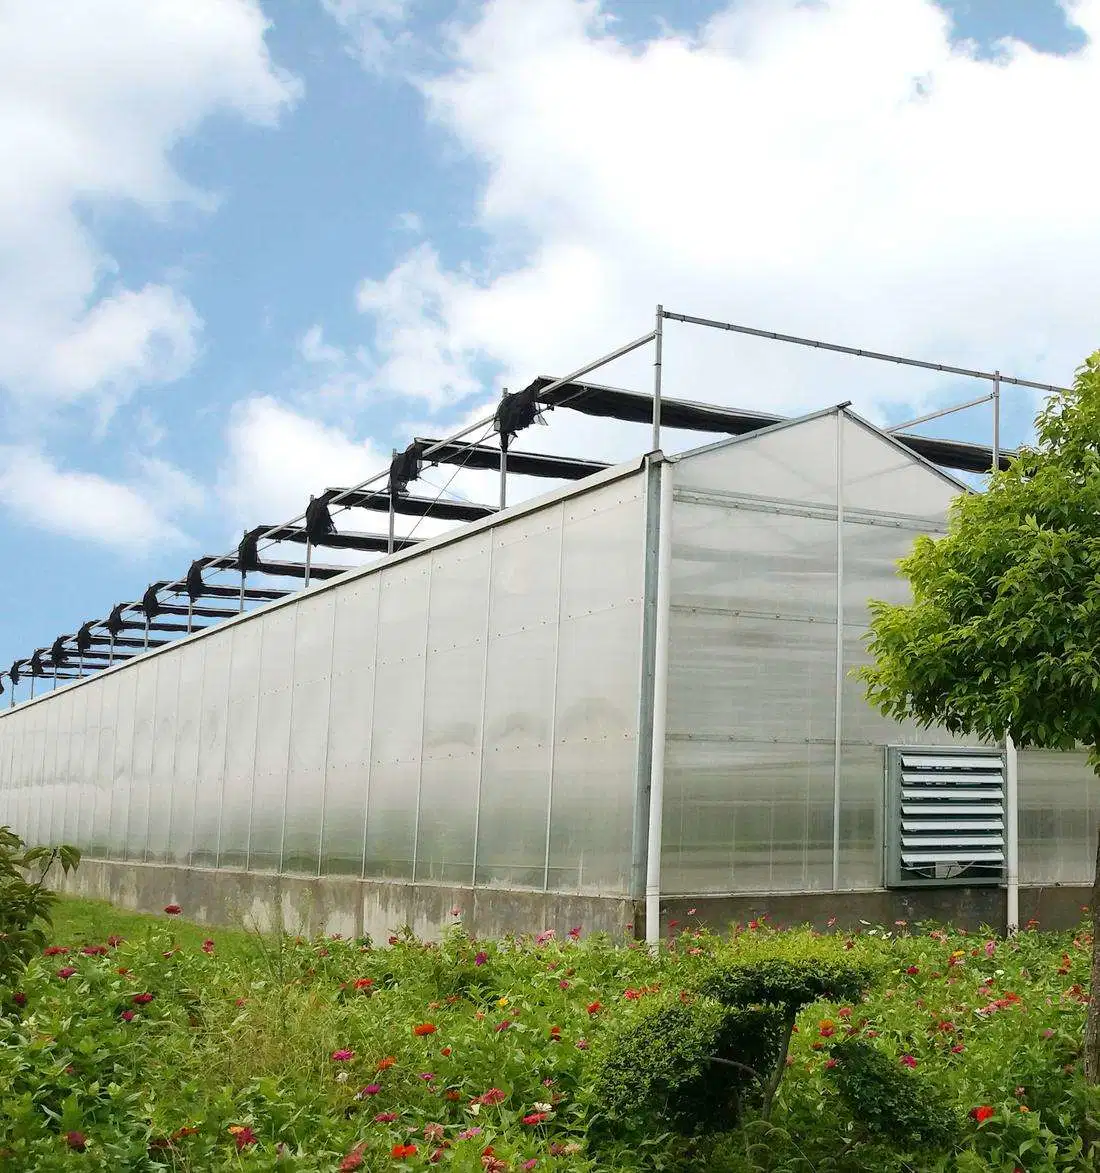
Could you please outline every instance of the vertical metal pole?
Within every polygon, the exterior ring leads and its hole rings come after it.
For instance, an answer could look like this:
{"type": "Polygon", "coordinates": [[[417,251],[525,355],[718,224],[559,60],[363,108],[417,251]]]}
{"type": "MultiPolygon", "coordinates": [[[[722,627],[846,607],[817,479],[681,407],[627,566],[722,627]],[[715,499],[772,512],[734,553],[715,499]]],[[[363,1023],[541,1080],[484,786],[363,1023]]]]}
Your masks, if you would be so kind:
{"type": "Polygon", "coordinates": [[[308,588],[310,584],[311,556],[312,545],[309,538],[307,530],[307,535],[305,555],[304,587],[308,588]]]}
{"type": "Polygon", "coordinates": [[[83,673],[83,652],[81,649],[78,654],[78,677],[82,679],[83,673]]]}
{"type": "Polygon", "coordinates": [[[110,632],[109,647],[109,657],[108,666],[113,666],[113,661],[115,637],[114,631],[110,632]]]}
{"type": "Polygon", "coordinates": [[[149,642],[149,630],[150,622],[148,614],[145,615],[144,634],[144,650],[148,650],[149,642]]]}
{"type": "Polygon", "coordinates": [[[993,430],[991,472],[996,473],[999,469],[1000,443],[1000,401],[1001,397],[1000,374],[999,370],[994,373],[993,407],[993,430]]]}
{"type": "Polygon", "coordinates": [[[245,608],[246,571],[242,570],[241,573],[241,580],[239,600],[239,612],[243,613],[245,608]]]}
{"type": "Polygon", "coordinates": [[[651,450],[655,452],[660,450],[661,413],[661,398],[663,351],[663,328],[664,314],[663,305],[658,305],[656,311],[654,371],[654,394],[651,450]]]}
{"type": "Polygon", "coordinates": [[[392,461],[397,455],[397,450],[393,448],[392,453],[390,478],[388,484],[389,507],[388,518],[388,537],[387,554],[393,554],[395,541],[395,498],[396,494],[393,479],[392,461]]]}
{"type": "Polygon", "coordinates": [[[1005,773],[1006,849],[1006,929],[1009,934],[1017,933],[1019,926],[1019,846],[1018,801],[1018,764],[1016,747],[1012,736],[1006,733],[1004,749],[1005,773]]]}
{"type": "Polygon", "coordinates": [[[836,550],[837,569],[836,574],[836,639],[834,693],[834,759],[832,833],[832,890],[837,892],[840,882],[840,841],[842,752],[843,730],[842,695],[844,676],[844,567],[843,563],[844,541],[844,463],[843,442],[845,413],[839,408],[836,413],[836,493],[837,515],[836,550]]]}
{"type": "Polygon", "coordinates": [[[35,675],[32,668],[30,683],[30,699],[34,699],[35,683],[35,675]]]}
{"type": "Polygon", "coordinates": [[[506,488],[507,466],[508,438],[504,433],[501,433],[500,442],[500,489],[499,508],[502,512],[506,508],[507,498],[506,488]]]}
{"type": "Polygon", "coordinates": [[[57,665],[55,661],[52,668],[52,690],[56,690],[57,682],[57,665]]]}
{"type": "Polygon", "coordinates": [[[193,601],[189,596],[188,601],[187,624],[187,634],[192,634],[193,610],[193,601]]]}

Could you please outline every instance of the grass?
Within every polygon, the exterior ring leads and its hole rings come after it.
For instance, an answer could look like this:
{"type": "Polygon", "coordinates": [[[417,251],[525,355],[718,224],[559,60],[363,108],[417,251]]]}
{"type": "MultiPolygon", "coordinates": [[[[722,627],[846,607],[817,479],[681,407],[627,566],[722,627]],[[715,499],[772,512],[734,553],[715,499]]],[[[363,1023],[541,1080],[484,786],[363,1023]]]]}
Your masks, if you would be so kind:
{"type": "Polygon", "coordinates": [[[696,1170],[882,1171],[1074,1170],[1091,1168],[1078,1136],[1097,1107],[1078,1070],[1091,942],[1082,934],[1026,932],[1009,941],[942,930],[872,929],[853,938],[756,927],[718,937],[687,926],[655,956],[634,944],[590,936],[473,941],[457,926],[436,946],[401,932],[380,947],[333,939],[299,940],[196,925],[179,916],[141,916],[96,902],[65,898],[56,907],[52,938],[58,951],[34,961],[12,991],[0,986],[0,1170],[28,1170],[387,1170],[441,1168],[476,1171],[696,1170]],[[683,1137],[653,1122],[627,1131],[605,1118],[593,1088],[601,1054],[658,999],[694,989],[712,967],[773,957],[820,957],[868,962],[880,975],[867,997],[850,1005],[819,1003],[802,1012],[771,1122],[752,1120],[715,1137],[683,1137]],[[860,1096],[842,1096],[830,1048],[844,1037],[869,1041],[903,1076],[899,1096],[916,1094],[918,1080],[934,1084],[948,1105],[957,1132],[943,1151],[918,1151],[851,1114],[860,1096]]]}

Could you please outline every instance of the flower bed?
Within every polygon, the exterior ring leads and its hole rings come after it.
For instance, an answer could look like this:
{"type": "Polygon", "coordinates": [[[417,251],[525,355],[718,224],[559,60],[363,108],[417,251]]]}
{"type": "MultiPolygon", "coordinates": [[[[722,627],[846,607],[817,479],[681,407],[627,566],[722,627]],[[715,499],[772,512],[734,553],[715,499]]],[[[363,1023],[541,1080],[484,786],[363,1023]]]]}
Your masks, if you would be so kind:
{"type": "Polygon", "coordinates": [[[692,989],[717,961],[821,949],[824,940],[805,930],[780,932],[758,922],[721,938],[682,924],[656,958],[635,943],[588,938],[581,926],[560,940],[549,934],[498,941],[472,941],[461,931],[461,912],[443,944],[425,944],[402,932],[381,943],[258,937],[189,925],[173,906],[161,918],[143,918],[68,899],[58,910],[53,944],[11,990],[0,988],[0,1169],[350,1170],[448,1168],[463,1170],[822,1169],[1089,1169],[1077,1138],[1094,1102],[1077,1070],[1088,974],[1088,938],[1026,931],[1011,941],[903,926],[825,940],[828,947],[875,964],[880,976],[868,996],[854,1005],[819,1003],[801,1013],[771,1122],[751,1119],[725,1136],[650,1135],[594,1146],[602,1111],[591,1090],[602,1038],[656,998],[692,989]],[[832,1046],[850,1038],[870,1042],[902,1070],[932,1081],[955,1107],[960,1131],[950,1150],[915,1160],[870,1121],[852,1114],[859,1097],[841,1094],[832,1046]]]}

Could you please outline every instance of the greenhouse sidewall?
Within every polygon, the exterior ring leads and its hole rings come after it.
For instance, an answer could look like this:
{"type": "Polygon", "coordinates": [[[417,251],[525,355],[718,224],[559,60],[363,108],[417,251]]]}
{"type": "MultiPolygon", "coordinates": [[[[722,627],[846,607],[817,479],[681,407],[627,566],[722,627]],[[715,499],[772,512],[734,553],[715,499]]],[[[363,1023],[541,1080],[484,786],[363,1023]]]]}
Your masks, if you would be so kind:
{"type": "Polygon", "coordinates": [[[257,874],[334,877],[461,890],[483,888],[629,899],[634,862],[635,801],[638,782],[647,471],[636,468],[594,477],[593,483],[512,511],[144,655],[0,714],[0,818],[32,843],[74,843],[90,858],[108,863],[257,874]]]}

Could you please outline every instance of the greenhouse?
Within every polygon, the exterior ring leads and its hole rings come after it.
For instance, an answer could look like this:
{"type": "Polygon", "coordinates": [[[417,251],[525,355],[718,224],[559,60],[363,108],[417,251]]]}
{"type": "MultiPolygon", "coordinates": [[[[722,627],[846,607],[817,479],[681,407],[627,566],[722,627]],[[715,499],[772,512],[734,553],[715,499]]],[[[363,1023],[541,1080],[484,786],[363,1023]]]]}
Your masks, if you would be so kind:
{"type": "Polygon", "coordinates": [[[395,549],[368,566],[307,568],[305,590],[273,591],[252,610],[232,609],[201,630],[190,597],[183,636],[170,642],[132,639],[130,657],[54,681],[55,689],[0,713],[0,819],[33,843],[73,842],[87,857],[73,881],[82,891],[144,908],[175,901],[213,922],[243,915],[379,936],[405,925],[433,934],[460,913],[478,933],[576,925],[653,937],[688,914],[717,925],[766,913],[779,920],[889,921],[939,915],[962,923],[1075,922],[1091,875],[1099,791],[1083,755],[1017,751],[896,724],[870,710],[851,671],[864,661],[869,598],[904,600],[896,565],[918,534],[942,532],[949,503],[967,486],[908,443],[841,406],[787,422],[759,418],[739,433],[670,457],[656,449],[626,465],[577,469],[579,479],[515,506],[471,511],[454,529],[395,549]]]}

